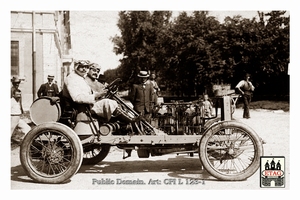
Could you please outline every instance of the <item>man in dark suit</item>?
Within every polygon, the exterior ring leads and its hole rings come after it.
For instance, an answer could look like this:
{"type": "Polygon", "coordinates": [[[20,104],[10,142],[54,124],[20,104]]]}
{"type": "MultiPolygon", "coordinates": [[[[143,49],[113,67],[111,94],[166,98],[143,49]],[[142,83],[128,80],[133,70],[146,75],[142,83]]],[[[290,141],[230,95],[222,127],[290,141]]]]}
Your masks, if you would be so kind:
{"type": "Polygon", "coordinates": [[[58,85],[53,82],[54,78],[54,76],[50,75],[48,75],[47,80],[48,78],[48,82],[41,85],[37,93],[37,94],[39,98],[43,96],[55,97],[59,95],[58,85]]]}
{"type": "Polygon", "coordinates": [[[130,96],[135,111],[137,112],[142,116],[148,121],[149,121],[151,116],[150,115],[153,102],[153,98],[154,90],[153,85],[149,82],[147,82],[149,75],[146,71],[140,71],[138,75],[139,79],[139,83],[137,84],[133,84],[133,85],[130,96]]]}

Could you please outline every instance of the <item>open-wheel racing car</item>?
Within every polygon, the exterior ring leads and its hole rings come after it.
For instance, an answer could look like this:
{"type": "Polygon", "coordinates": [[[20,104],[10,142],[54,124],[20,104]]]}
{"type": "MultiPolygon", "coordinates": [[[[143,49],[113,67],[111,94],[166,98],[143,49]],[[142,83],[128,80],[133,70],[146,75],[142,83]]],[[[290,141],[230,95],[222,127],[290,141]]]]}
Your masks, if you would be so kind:
{"type": "Polygon", "coordinates": [[[25,137],[20,147],[20,157],[21,163],[27,175],[35,181],[41,183],[62,183],[70,179],[79,169],[83,165],[94,165],[102,161],[109,153],[111,145],[126,150],[136,150],[139,158],[145,158],[173,153],[197,153],[203,166],[211,175],[220,180],[235,181],[244,180],[251,176],[258,170],[260,157],[263,153],[262,141],[255,131],[248,126],[232,119],[235,103],[234,97],[228,95],[216,97],[216,114],[210,118],[205,117],[201,111],[201,102],[179,102],[163,103],[150,122],[140,117],[118,94],[118,86],[121,79],[117,79],[108,85],[106,97],[115,100],[130,115],[140,120],[130,123],[125,123],[113,118],[108,122],[93,116],[88,108],[82,113],[86,116],[86,120],[77,120],[78,109],[63,106],[61,100],[45,97],[39,98],[32,103],[30,110],[31,120],[36,124],[25,137]],[[218,107],[222,114],[218,115],[218,107]],[[193,111],[187,113],[188,109],[193,111]]]}

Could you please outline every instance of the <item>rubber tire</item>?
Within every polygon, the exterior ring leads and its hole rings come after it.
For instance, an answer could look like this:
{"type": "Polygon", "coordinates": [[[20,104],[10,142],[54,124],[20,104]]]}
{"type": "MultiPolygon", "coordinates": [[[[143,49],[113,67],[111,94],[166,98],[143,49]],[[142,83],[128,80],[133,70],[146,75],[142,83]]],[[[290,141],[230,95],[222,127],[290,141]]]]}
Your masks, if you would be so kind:
{"type": "Polygon", "coordinates": [[[109,152],[111,147],[110,145],[101,145],[101,149],[102,148],[100,152],[98,153],[100,154],[94,155],[96,156],[90,158],[86,158],[83,156],[82,166],[83,165],[95,165],[105,159],[109,152]]]}
{"type": "Polygon", "coordinates": [[[44,123],[37,126],[30,131],[25,137],[20,147],[20,158],[21,164],[25,171],[28,176],[36,182],[40,183],[44,183],[53,184],[62,183],[70,179],[73,175],[77,173],[81,165],[83,157],[83,150],[80,139],[77,135],[72,129],[65,125],[60,123],[55,122],[51,123],[44,123]],[[42,132],[47,131],[52,131],[50,130],[57,132],[65,137],[70,141],[70,145],[72,150],[71,152],[72,156],[71,162],[65,171],[61,174],[54,176],[49,176],[41,174],[37,171],[30,161],[30,156],[29,154],[30,150],[30,146],[34,139],[42,132]]]}
{"type": "Polygon", "coordinates": [[[219,122],[220,120],[221,122],[221,117],[217,117],[206,121],[204,125],[204,130],[205,130],[215,123],[219,122]]]}
{"type": "MultiPolygon", "coordinates": [[[[218,117],[211,119],[205,122],[204,126],[204,130],[208,129],[209,127],[216,123],[221,121],[221,117],[218,117]]],[[[235,118],[232,118],[232,120],[235,120],[235,118]]]]}
{"type": "Polygon", "coordinates": [[[254,174],[258,169],[260,165],[260,157],[263,156],[263,146],[260,137],[248,126],[240,122],[234,121],[222,121],[212,126],[207,130],[206,131],[200,141],[199,150],[199,157],[201,162],[203,166],[211,175],[220,180],[229,181],[238,181],[245,180],[254,174]],[[207,156],[206,147],[210,137],[219,131],[225,128],[238,128],[246,132],[253,141],[255,150],[254,160],[253,161],[245,172],[245,173],[238,174],[234,175],[226,175],[218,172],[211,164],[208,157],[207,156]]]}

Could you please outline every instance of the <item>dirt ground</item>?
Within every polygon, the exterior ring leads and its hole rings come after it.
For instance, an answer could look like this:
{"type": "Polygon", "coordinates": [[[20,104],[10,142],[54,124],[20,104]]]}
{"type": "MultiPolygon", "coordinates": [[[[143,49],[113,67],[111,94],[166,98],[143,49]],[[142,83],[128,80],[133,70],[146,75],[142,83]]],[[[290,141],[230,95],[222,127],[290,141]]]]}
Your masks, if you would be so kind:
{"type": "MultiPolygon", "coordinates": [[[[20,164],[19,157],[19,148],[11,151],[11,190],[24,190],[72,189],[81,190],[85,189],[96,190],[100,190],[123,189],[128,190],[137,189],[178,190],[246,190],[250,189],[259,190],[267,190],[260,187],[259,169],[253,176],[244,181],[228,182],[218,180],[207,173],[205,169],[202,169],[197,154],[192,157],[186,154],[172,154],[144,159],[140,159],[134,150],[131,157],[122,160],[123,151],[116,148],[112,148],[110,154],[100,163],[94,166],[82,166],[76,175],[74,175],[69,182],[62,184],[55,185],[34,183],[26,174],[20,164]],[[136,185],[121,184],[117,184],[118,180],[138,180],[144,182],[144,185],[134,184],[136,185]],[[113,180],[115,184],[100,184],[104,180],[108,182],[113,180]],[[191,180],[194,184],[189,184],[191,180]]],[[[280,190],[287,190],[291,188],[290,183],[290,113],[281,111],[255,110],[251,110],[251,119],[242,119],[242,109],[237,109],[233,115],[235,119],[251,127],[266,143],[264,146],[264,156],[285,156],[285,165],[286,187],[280,190]]]]}

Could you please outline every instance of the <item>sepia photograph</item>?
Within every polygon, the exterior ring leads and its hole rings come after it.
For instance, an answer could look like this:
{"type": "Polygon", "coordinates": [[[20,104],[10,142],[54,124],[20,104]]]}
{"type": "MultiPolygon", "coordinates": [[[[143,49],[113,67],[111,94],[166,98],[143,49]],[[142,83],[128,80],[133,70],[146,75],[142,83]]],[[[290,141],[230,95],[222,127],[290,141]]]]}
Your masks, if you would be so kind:
{"type": "Polygon", "coordinates": [[[19,7],[9,9],[10,48],[9,61],[10,97],[10,125],[11,133],[9,149],[10,174],[9,187],[10,191],[25,190],[138,190],[205,191],[218,190],[227,191],[256,190],[260,192],[289,191],[293,188],[291,181],[291,87],[291,33],[291,12],[286,5],[281,9],[270,7],[247,9],[228,9],[228,5],[222,10],[204,6],[174,8],[166,6],[159,8],[132,7],[119,5],[114,9],[102,9],[98,7],[90,9],[68,7],[49,9],[30,9],[19,7]]]}

